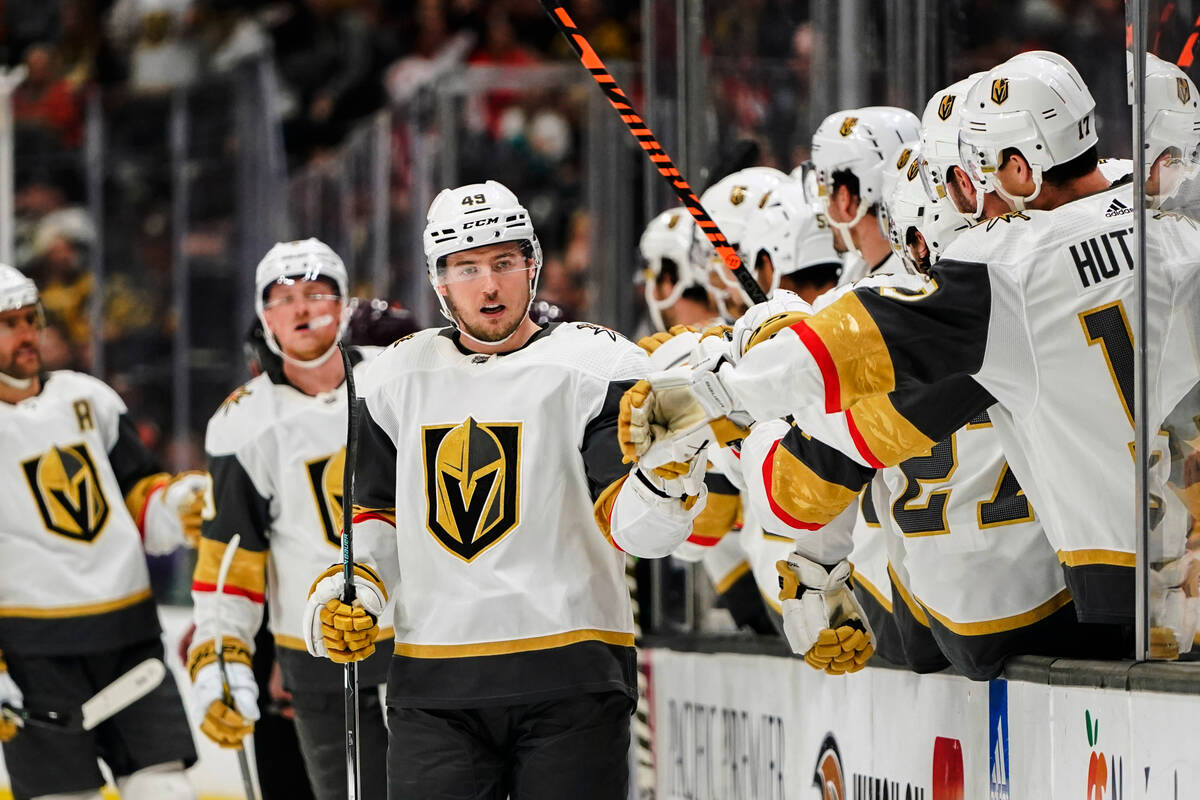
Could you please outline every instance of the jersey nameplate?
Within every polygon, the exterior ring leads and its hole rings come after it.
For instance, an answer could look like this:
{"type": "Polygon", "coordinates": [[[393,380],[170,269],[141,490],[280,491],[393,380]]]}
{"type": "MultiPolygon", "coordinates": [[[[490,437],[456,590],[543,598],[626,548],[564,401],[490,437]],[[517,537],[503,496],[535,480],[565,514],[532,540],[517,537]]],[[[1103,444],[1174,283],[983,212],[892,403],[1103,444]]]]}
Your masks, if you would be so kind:
{"type": "Polygon", "coordinates": [[[1086,289],[1119,276],[1124,272],[1132,272],[1134,268],[1133,259],[1125,239],[1133,234],[1133,228],[1127,228],[1107,232],[1070,245],[1068,249],[1074,262],[1082,287],[1086,289]]]}

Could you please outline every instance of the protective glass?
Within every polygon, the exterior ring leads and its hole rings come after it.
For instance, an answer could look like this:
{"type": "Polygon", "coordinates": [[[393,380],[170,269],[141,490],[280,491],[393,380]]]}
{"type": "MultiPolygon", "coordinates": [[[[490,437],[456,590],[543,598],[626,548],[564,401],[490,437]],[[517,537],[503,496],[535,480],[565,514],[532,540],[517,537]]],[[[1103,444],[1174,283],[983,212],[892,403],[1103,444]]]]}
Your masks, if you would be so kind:
{"type": "Polygon", "coordinates": [[[46,321],[43,308],[40,302],[34,305],[11,311],[0,313],[0,337],[6,337],[15,335],[25,329],[30,328],[39,331],[46,327],[46,321]]]}
{"type": "Polygon", "coordinates": [[[441,264],[437,270],[437,285],[448,285],[469,283],[480,280],[490,274],[499,279],[507,278],[519,274],[529,277],[534,269],[533,261],[522,254],[517,250],[494,257],[489,261],[476,258],[460,261],[453,264],[441,264]]]}
{"type": "Polygon", "coordinates": [[[336,302],[342,300],[341,296],[335,293],[323,292],[314,291],[300,295],[287,295],[265,302],[263,305],[264,310],[268,310],[291,307],[302,300],[309,303],[317,303],[327,301],[336,302]]]}

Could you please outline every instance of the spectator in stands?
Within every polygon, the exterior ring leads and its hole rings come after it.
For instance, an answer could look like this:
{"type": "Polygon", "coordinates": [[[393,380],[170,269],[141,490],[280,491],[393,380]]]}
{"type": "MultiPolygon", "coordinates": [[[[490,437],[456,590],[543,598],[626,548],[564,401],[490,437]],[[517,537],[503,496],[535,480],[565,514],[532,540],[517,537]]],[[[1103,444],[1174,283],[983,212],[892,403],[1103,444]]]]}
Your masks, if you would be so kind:
{"type": "Polygon", "coordinates": [[[27,71],[26,77],[13,93],[12,102],[14,121],[19,126],[46,134],[62,149],[77,149],[82,137],[81,116],[77,99],[68,81],[59,76],[56,52],[50,45],[36,43],[27,49],[23,61],[27,71]]]}

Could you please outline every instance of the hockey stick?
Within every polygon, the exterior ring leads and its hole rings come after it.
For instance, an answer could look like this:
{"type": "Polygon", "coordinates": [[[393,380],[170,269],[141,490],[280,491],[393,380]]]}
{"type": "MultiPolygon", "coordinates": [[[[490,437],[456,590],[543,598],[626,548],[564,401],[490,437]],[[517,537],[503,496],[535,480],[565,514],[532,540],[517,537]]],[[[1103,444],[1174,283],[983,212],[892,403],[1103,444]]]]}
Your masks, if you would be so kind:
{"type": "MultiPolygon", "coordinates": [[[[352,535],[354,467],[357,454],[357,399],[352,366],[346,346],[339,340],[338,345],[344,368],[348,407],[347,439],[343,478],[343,519],[342,548],[344,587],[342,600],[348,606],[353,604],[357,596],[353,579],[353,539],[352,535]]],[[[358,800],[361,793],[359,731],[358,674],[358,663],[351,661],[344,664],[344,697],[345,701],[347,794],[348,800],[358,800]]]]}
{"type": "MultiPolygon", "coordinates": [[[[219,566],[215,590],[216,598],[214,617],[215,639],[214,643],[218,666],[222,681],[223,701],[228,707],[236,709],[230,688],[226,664],[223,652],[223,639],[221,631],[220,614],[221,600],[225,582],[240,540],[240,534],[234,534],[226,546],[219,566]]],[[[247,800],[256,800],[257,796],[246,750],[244,745],[237,748],[237,758],[247,800]]]]}
{"type": "Polygon", "coordinates": [[[554,0],[541,0],[542,5],[619,115],[659,173],[670,185],[729,269],[733,272],[742,288],[755,304],[767,300],[765,293],[741,261],[736,251],[701,204],[694,192],[644,121],[587,40],[578,30],[575,24],[561,3],[554,0]]]}
{"type": "Polygon", "coordinates": [[[48,729],[75,733],[89,731],[142,698],[158,686],[166,675],[166,669],[162,661],[156,658],[145,660],[110,683],[82,704],[79,708],[66,711],[17,708],[5,703],[2,708],[3,714],[21,725],[27,724],[48,729]]]}

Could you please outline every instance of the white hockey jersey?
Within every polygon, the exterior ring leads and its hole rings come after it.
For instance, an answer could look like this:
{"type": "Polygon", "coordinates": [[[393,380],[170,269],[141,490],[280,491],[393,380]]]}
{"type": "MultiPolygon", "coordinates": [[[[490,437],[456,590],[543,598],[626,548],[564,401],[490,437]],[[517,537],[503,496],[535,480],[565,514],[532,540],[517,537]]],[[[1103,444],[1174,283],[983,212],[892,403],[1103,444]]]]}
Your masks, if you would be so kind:
{"type": "MultiPolygon", "coordinates": [[[[342,502],[347,420],[346,385],[312,396],[263,373],[232,392],[209,421],[205,446],[213,479],[215,517],[205,522],[193,586],[196,626],[193,653],[216,636],[214,614],[220,601],[222,637],[237,639],[252,653],[255,636],[261,624],[264,599],[285,684],[291,690],[336,691],[344,679],[342,666],[306,653],[303,625],[305,604],[314,577],[341,559],[342,502]],[[235,533],[241,537],[221,598],[215,594],[216,572],[227,543],[235,533]]],[[[392,643],[383,641],[375,654],[360,666],[360,680],[366,685],[384,683],[392,643]]],[[[360,379],[379,348],[352,348],[355,376],[360,379]]],[[[391,640],[391,630],[384,628],[380,639],[391,640]]]]}
{"type": "Polygon", "coordinates": [[[77,654],[106,650],[157,637],[160,631],[139,530],[140,519],[151,482],[167,480],[140,442],[120,397],[100,380],[77,372],[55,371],[46,376],[40,394],[16,404],[0,403],[0,428],[5,454],[0,480],[4,512],[0,527],[0,650],[41,655],[77,654]]]}
{"type": "MultiPolygon", "coordinates": [[[[1083,621],[1129,622],[1133,611],[1134,513],[1134,462],[1131,458],[1136,287],[1131,218],[1134,200],[1126,183],[1047,211],[1011,213],[974,227],[954,241],[932,273],[932,286],[857,288],[822,312],[752,351],[735,369],[721,372],[731,390],[755,415],[786,413],[790,405],[817,402],[831,411],[883,396],[903,382],[933,383],[969,374],[1009,412],[993,421],[1013,471],[1028,494],[1067,573],[1067,580],[1083,621]]],[[[1196,233],[1192,222],[1162,213],[1149,218],[1148,299],[1150,415],[1156,426],[1197,376],[1189,318],[1195,310],[1196,233]]],[[[894,409],[894,426],[938,441],[985,407],[977,398],[967,402],[947,392],[920,424],[894,409]]],[[[899,461],[916,453],[898,448],[891,454],[899,461]]]]}
{"type": "MultiPolygon", "coordinates": [[[[430,707],[460,707],[529,701],[585,691],[636,691],[631,602],[625,579],[625,555],[613,542],[636,540],[639,530],[606,532],[607,514],[593,506],[610,507],[631,471],[622,461],[616,434],[617,411],[622,393],[650,370],[646,353],[614,331],[587,322],[550,324],[516,351],[493,356],[461,349],[453,329],[423,331],[394,344],[373,363],[363,386],[365,405],[358,471],[357,521],[380,520],[395,525],[395,538],[377,551],[360,550],[362,560],[375,565],[395,599],[395,656],[389,677],[389,702],[430,707]]],[[[689,517],[676,542],[690,531],[689,517]]]]}

